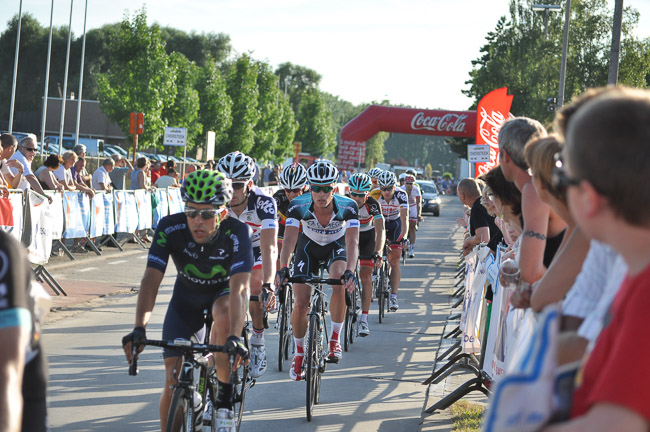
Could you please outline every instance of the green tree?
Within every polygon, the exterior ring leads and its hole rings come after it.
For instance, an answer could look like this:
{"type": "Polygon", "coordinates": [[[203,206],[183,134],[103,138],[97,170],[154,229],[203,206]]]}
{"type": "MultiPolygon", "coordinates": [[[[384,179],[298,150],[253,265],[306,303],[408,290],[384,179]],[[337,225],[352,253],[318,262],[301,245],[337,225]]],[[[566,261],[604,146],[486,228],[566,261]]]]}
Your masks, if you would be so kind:
{"type": "Polygon", "coordinates": [[[315,89],[310,89],[303,94],[298,114],[298,121],[300,125],[296,135],[296,140],[302,142],[302,150],[311,154],[327,157],[332,157],[336,146],[336,142],[331,113],[328,108],[319,90],[315,89]]]}
{"type": "MultiPolygon", "coordinates": [[[[165,106],[162,115],[166,126],[173,127],[182,127],[187,128],[187,138],[186,140],[187,150],[193,150],[196,146],[198,141],[202,135],[203,127],[199,120],[199,91],[196,89],[199,76],[199,69],[194,63],[189,61],[184,55],[178,52],[173,52],[169,57],[169,64],[173,74],[176,78],[175,82],[176,86],[176,94],[174,99],[170,105],[165,106]]],[[[177,154],[182,154],[183,149],[179,146],[176,150],[177,154]]]]}
{"type": "Polygon", "coordinates": [[[222,75],[217,67],[215,62],[207,62],[201,70],[198,86],[200,103],[199,118],[205,131],[211,131],[215,132],[215,148],[221,148],[225,146],[223,144],[227,138],[227,133],[232,124],[232,100],[226,90],[226,82],[222,75]]]}
{"type": "Polygon", "coordinates": [[[280,95],[279,103],[280,123],[278,128],[277,145],[274,150],[273,159],[274,162],[280,162],[286,158],[294,155],[294,148],[293,144],[298,128],[298,122],[296,121],[294,112],[291,106],[288,96],[280,95]]]}
{"type": "Polygon", "coordinates": [[[158,25],[147,26],[145,9],[143,8],[130,19],[126,15],[120,25],[120,29],[110,44],[111,68],[106,74],[101,74],[98,79],[100,105],[103,112],[113,121],[119,124],[125,135],[129,135],[129,112],[143,112],[145,116],[143,146],[160,146],[165,125],[163,114],[165,107],[173,105],[177,91],[174,83],[176,79],[175,70],[169,63],[158,25]]]}
{"type": "Polygon", "coordinates": [[[289,97],[293,110],[297,113],[300,108],[301,99],[304,93],[312,89],[318,88],[322,76],[315,71],[306,67],[292,64],[288,61],[279,65],[275,72],[279,79],[280,90],[285,92],[289,97]]]}
{"type": "Polygon", "coordinates": [[[257,65],[258,72],[257,81],[257,86],[259,90],[258,103],[259,118],[255,130],[255,144],[251,151],[250,156],[260,160],[269,160],[274,158],[275,150],[278,143],[278,128],[280,125],[281,119],[279,103],[280,92],[278,88],[278,78],[272,71],[268,63],[258,62],[257,65]]]}
{"type": "Polygon", "coordinates": [[[383,163],[385,154],[385,143],[389,136],[389,133],[385,132],[379,132],[371,138],[366,142],[365,161],[365,167],[368,169],[374,167],[376,163],[383,163]]]}
{"type": "MultiPolygon", "coordinates": [[[[516,115],[524,115],[536,118],[544,123],[550,123],[554,114],[547,110],[546,98],[557,96],[558,91],[564,14],[551,14],[548,23],[548,38],[544,37],[544,14],[532,10],[533,0],[511,0],[509,17],[500,17],[494,30],[488,33],[479,58],[472,62],[473,66],[464,94],[474,99],[473,108],[483,96],[493,89],[506,86],[514,97],[511,111],[516,115]]],[[[565,102],[589,88],[606,85],[613,13],[609,8],[606,0],[574,0],[571,5],[571,15],[565,91],[565,102]]],[[[648,40],[638,41],[631,34],[638,21],[638,12],[626,7],[623,22],[622,52],[618,83],[647,87],[650,68],[648,40]]]]}
{"type": "Polygon", "coordinates": [[[228,137],[219,149],[222,154],[237,150],[248,153],[252,150],[255,142],[255,128],[259,120],[258,102],[259,90],[257,84],[257,63],[251,59],[249,55],[243,54],[230,67],[230,71],[227,82],[227,92],[233,102],[232,113],[232,125],[228,132],[228,137]]]}
{"type": "Polygon", "coordinates": [[[175,52],[183,53],[188,59],[201,67],[206,65],[210,61],[215,61],[218,63],[225,61],[231,53],[231,48],[230,37],[223,33],[197,33],[195,32],[187,33],[181,30],[169,27],[163,27],[161,30],[161,35],[166,44],[166,49],[168,54],[175,52]]]}

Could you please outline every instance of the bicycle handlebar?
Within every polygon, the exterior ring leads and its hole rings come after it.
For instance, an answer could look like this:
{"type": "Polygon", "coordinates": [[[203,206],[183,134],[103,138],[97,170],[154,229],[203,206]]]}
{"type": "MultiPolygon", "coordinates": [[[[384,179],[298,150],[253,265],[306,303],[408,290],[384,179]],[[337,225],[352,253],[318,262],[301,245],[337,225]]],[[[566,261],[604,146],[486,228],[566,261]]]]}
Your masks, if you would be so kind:
{"type": "Polygon", "coordinates": [[[292,283],[313,284],[341,285],[344,283],[339,279],[332,279],[313,277],[301,276],[296,277],[291,277],[287,280],[292,283]]]}
{"type": "Polygon", "coordinates": [[[227,352],[226,346],[220,345],[215,345],[199,343],[195,343],[189,340],[179,338],[177,339],[168,341],[166,340],[149,340],[149,339],[137,346],[133,345],[133,354],[132,359],[129,365],[129,376],[135,376],[138,374],[137,363],[137,350],[138,346],[143,345],[158,346],[158,347],[175,349],[187,353],[199,353],[206,354],[210,352],[227,352]]]}

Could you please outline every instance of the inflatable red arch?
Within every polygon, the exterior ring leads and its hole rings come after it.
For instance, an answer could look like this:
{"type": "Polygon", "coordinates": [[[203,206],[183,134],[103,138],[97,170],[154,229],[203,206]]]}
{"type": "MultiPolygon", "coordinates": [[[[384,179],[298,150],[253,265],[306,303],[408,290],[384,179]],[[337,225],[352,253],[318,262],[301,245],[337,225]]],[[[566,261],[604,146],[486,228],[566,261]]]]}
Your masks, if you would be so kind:
{"type": "Polygon", "coordinates": [[[513,96],[507,94],[507,88],[504,87],[491,92],[482,98],[476,111],[457,111],[429,110],[371,105],[344,126],[341,131],[338,159],[339,169],[352,170],[357,163],[365,159],[365,142],[381,131],[399,133],[460,137],[476,137],[476,144],[490,144],[490,162],[477,163],[477,175],[486,172],[498,163],[498,148],[497,135],[501,125],[508,116],[513,96]]]}

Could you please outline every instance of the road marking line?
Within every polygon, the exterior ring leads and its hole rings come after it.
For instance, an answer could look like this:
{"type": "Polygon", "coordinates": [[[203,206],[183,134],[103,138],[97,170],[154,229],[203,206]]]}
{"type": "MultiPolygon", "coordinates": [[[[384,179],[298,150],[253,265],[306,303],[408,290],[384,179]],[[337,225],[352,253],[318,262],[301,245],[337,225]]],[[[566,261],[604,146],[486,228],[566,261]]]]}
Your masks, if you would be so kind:
{"type": "Polygon", "coordinates": [[[97,267],[89,267],[84,269],[78,270],[76,271],[78,272],[86,272],[98,269],[97,267]]]}
{"type": "Polygon", "coordinates": [[[129,260],[118,260],[116,261],[110,262],[107,264],[112,265],[120,264],[129,262],[127,261],[129,260]]]}

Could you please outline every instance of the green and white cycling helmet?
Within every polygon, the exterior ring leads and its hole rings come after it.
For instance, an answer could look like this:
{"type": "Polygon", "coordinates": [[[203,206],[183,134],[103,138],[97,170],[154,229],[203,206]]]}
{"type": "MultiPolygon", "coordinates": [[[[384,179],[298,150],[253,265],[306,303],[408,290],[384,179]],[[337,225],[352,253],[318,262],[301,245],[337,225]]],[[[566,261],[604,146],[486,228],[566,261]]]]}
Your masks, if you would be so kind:
{"type": "Polygon", "coordinates": [[[199,204],[211,204],[217,207],[222,206],[232,199],[233,194],[232,189],[231,180],[226,177],[224,173],[216,171],[206,170],[199,170],[190,173],[183,182],[181,189],[181,193],[183,201],[199,204]]]}

